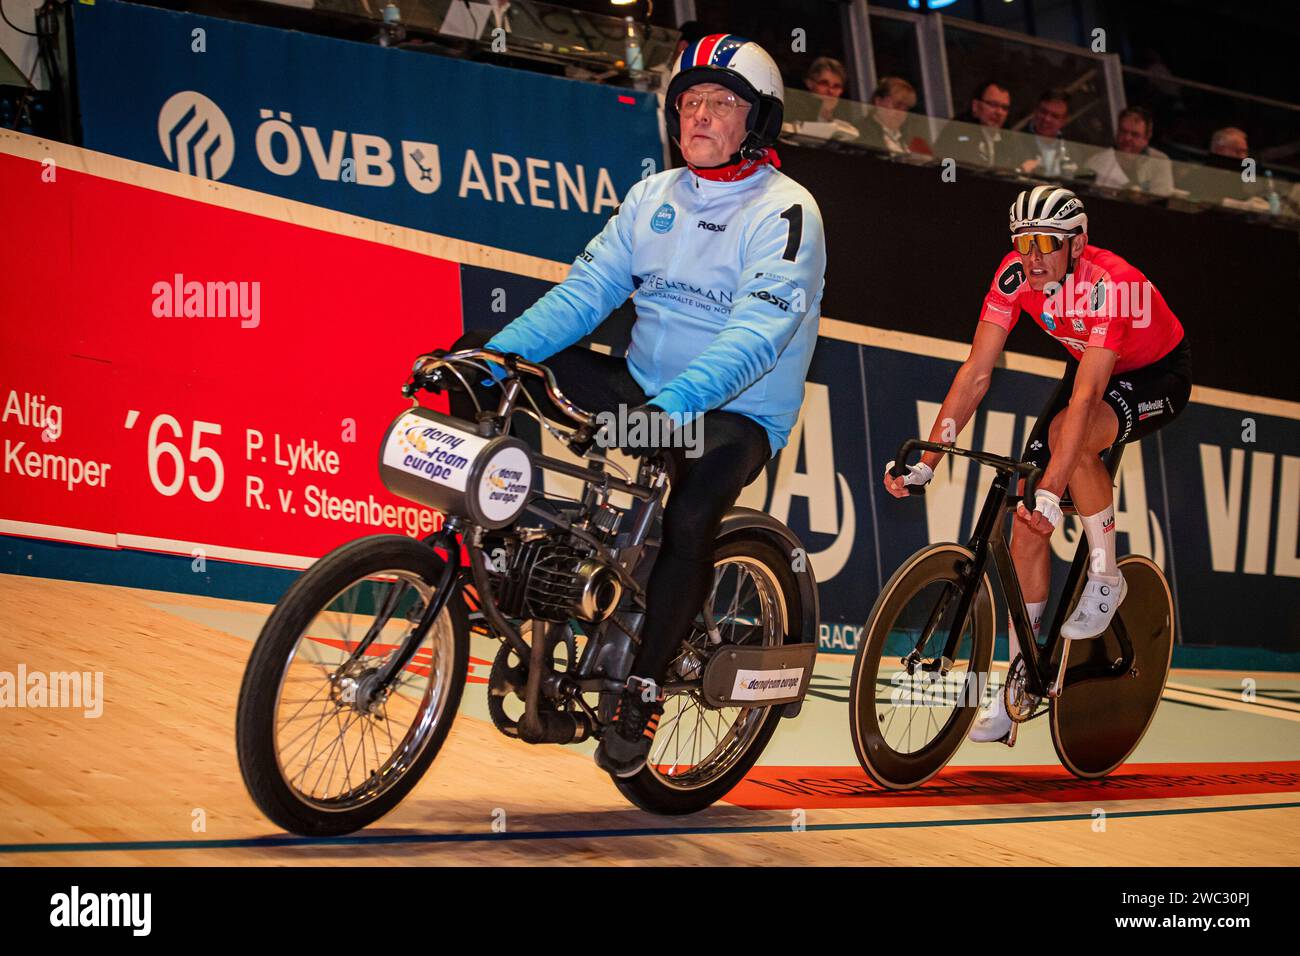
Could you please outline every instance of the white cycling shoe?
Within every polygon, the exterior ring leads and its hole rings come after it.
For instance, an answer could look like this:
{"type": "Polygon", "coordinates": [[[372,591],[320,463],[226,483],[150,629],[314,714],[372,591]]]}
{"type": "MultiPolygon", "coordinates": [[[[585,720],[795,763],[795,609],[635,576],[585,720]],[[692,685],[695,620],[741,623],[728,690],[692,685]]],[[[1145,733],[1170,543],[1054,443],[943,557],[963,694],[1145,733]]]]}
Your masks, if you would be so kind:
{"type": "Polygon", "coordinates": [[[982,708],[973,725],[967,738],[974,742],[1000,742],[1014,747],[1018,726],[1006,712],[1003,688],[999,688],[992,702],[986,707],[982,708]]]}
{"type": "Polygon", "coordinates": [[[1062,638],[1070,640],[1094,638],[1103,633],[1110,624],[1118,607],[1123,601],[1127,593],[1127,584],[1121,573],[1117,585],[1107,580],[1088,579],[1078,604],[1067,621],[1062,625],[1060,633],[1062,638]]]}

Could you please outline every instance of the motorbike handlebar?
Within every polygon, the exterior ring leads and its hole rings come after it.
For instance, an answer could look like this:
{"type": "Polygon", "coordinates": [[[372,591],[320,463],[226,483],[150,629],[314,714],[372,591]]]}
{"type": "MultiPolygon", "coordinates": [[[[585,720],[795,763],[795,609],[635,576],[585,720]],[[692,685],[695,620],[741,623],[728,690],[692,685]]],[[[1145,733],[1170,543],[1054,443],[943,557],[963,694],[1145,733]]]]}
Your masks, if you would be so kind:
{"type": "Polygon", "coordinates": [[[437,352],[419,356],[414,365],[411,378],[402,390],[408,398],[421,389],[438,392],[443,386],[442,368],[461,362],[487,362],[504,368],[509,374],[509,378],[518,378],[519,373],[528,373],[541,379],[548,396],[559,409],[581,426],[580,432],[590,431],[593,436],[597,429],[595,416],[575,404],[564,395],[550,369],[545,366],[531,362],[513,353],[504,353],[481,348],[441,353],[437,352]]]}

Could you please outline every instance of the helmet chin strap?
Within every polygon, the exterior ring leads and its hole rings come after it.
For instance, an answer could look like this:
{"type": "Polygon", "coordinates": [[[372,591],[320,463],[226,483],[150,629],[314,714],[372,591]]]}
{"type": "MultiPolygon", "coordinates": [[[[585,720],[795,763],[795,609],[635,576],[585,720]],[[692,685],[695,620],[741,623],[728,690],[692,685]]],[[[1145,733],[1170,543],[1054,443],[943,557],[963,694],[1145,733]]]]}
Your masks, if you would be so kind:
{"type": "Polygon", "coordinates": [[[738,151],[733,157],[733,161],[738,161],[738,158],[753,160],[758,160],[763,158],[765,151],[767,147],[760,145],[758,138],[752,131],[747,134],[738,151]]]}
{"type": "MultiPolygon", "coordinates": [[[[1082,248],[1080,254],[1075,256],[1067,250],[1067,266],[1062,280],[1071,276],[1074,270],[1078,259],[1081,258],[1082,248]]],[[[1087,234],[1080,233],[1076,236],[1070,236],[1070,244],[1072,245],[1074,239],[1087,234]]],[[[1086,248],[1086,241],[1084,245],[1086,248]]]]}

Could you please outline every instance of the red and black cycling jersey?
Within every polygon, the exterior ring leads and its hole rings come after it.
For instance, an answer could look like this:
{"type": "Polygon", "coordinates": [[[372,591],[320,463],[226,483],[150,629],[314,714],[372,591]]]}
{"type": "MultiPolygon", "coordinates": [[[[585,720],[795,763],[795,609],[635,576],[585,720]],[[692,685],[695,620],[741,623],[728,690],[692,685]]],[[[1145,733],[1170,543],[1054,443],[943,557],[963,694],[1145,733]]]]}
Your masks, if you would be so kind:
{"type": "Polygon", "coordinates": [[[1087,347],[1101,347],[1116,353],[1115,373],[1149,366],[1168,355],[1184,337],[1183,327],[1152,282],[1141,271],[1116,254],[1088,244],[1077,261],[1073,273],[1055,289],[1036,292],[1030,286],[1026,269],[1020,256],[1013,250],[1001,261],[985,299],[980,318],[1010,331],[1015,325],[1022,310],[1029,313],[1037,324],[1063,345],[1077,361],[1087,347]]]}

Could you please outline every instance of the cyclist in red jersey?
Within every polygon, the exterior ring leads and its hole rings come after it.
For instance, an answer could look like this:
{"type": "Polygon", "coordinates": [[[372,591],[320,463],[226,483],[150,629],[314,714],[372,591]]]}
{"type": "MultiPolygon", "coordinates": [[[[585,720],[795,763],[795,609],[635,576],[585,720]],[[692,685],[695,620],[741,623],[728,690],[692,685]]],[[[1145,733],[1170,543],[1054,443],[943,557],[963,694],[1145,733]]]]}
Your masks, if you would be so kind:
{"type": "MultiPolygon", "coordinates": [[[[1032,512],[1019,503],[1010,546],[1036,637],[1050,586],[1050,535],[1061,519],[1060,500],[1067,487],[1088,539],[1092,558],[1083,595],[1060,631],[1067,640],[1097,637],[1107,628],[1127,589],[1116,563],[1114,506],[1111,479],[1099,455],[1114,444],[1135,441],[1166,425],[1181,413],[1191,396],[1190,353],[1181,324],[1152,283],[1139,270],[1114,253],[1088,244],[1087,219],[1082,200],[1067,188],[1045,185],[1021,192],[1010,211],[1013,251],[1000,263],[985,299],[969,357],[957,372],[928,439],[951,443],[969,420],[988,389],[992,369],[1022,311],[1065,347],[1073,360],[1028,437],[1023,459],[1044,469],[1032,512]]],[[[974,724],[970,739],[1014,744],[1016,730],[998,693],[974,724]]],[[[886,489],[897,498],[907,495],[906,486],[928,484],[941,454],[927,451],[905,476],[884,478],[886,489]]]]}

